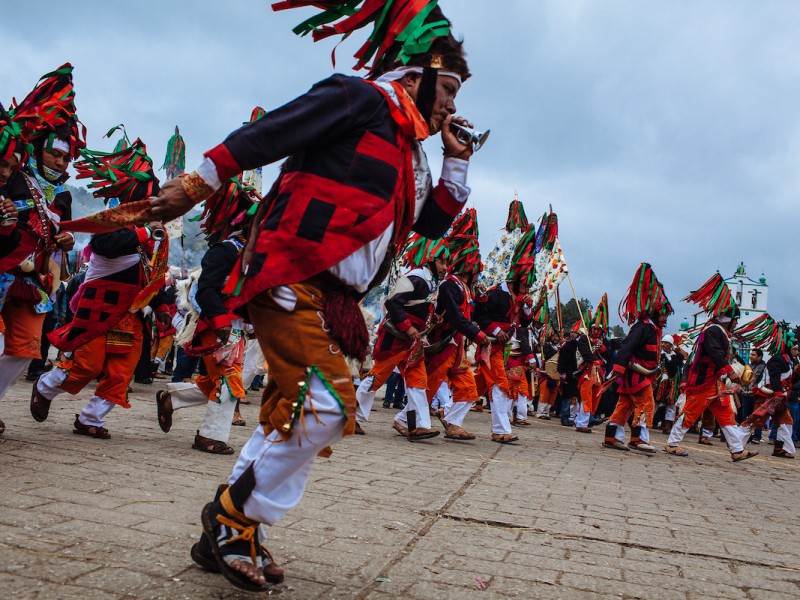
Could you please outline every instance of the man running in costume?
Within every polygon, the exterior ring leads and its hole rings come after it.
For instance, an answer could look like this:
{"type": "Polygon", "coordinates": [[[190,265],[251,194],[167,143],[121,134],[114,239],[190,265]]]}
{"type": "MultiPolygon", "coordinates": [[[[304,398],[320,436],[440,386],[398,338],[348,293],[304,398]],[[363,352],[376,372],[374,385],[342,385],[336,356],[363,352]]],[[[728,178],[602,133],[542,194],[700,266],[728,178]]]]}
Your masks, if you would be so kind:
{"type": "Polygon", "coordinates": [[[681,347],[682,339],[680,335],[663,335],[661,342],[660,363],[660,375],[654,384],[654,396],[657,406],[665,408],[662,427],[662,433],[669,434],[675,420],[676,402],[681,392],[681,379],[684,362],[688,355],[681,347]]]}
{"type": "MultiPolygon", "coordinates": [[[[154,225],[133,227],[92,236],[90,243],[92,253],[84,282],[72,301],[75,313],[72,322],[50,333],[51,343],[67,354],[67,358],[37,380],[32,389],[30,411],[36,422],[47,420],[52,399],[65,392],[74,395],[99,378],[95,392],[74,422],[74,433],[109,440],[110,434],[104,426],[106,417],[116,405],[130,408],[127,398],[129,385],[141,353],[143,337],[143,323],[138,310],[149,304],[161,320],[171,320],[169,310],[157,294],[164,287],[168,252],[165,240],[161,242],[155,268],[151,268],[150,261],[160,229],[154,225]]],[[[126,148],[112,153],[82,151],[83,160],[75,164],[79,178],[93,177],[94,194],[112,205],[131,203],[147,198],[158,192],[158,182],[144,144],[138,139],[126,148]]],[[[73,224],[65,222],[63,227],[68,228],[73,224]]]]}
{"type": "MultiPolygon", "coordinates": [[[[517,329],[526,330],[530,323],[531,308],[526,302],[526,297],[533,280],[536,230],[534,226],[530,226],[517,244],[505,282],[490,289],[485,302],[479,303],[476,320],[481,329],[493,339],[488,357],[481,351],[477,381],[479,394],[491,393],[492,442],[509,443],[519,440],[518,436],[512,434],[510,419],[512,415],[514,401],[504,359],[505,346],[516,336],[517,329]]],[[[520,345],[519,353],[509,368],[522,367],[512,373],[518,378],[524,375],[524,361],[532,359],[532,355],[524,336],[518,339],[520,345]]]]}
{"type": "MultiPolygon", "coordinates": [[[[344,354],[364,360],[369,338],[357,300],[384,278],[412,230],[431,239],[441,239],[467,199],[466,173],[472,147],[460,143],[452,132],[455,96],[470,74],[461,45],[451,36],[448,22],[433,2],[369,3],[349,7],[337,25],[314,25],[340,19],[344,3],[325,3],[330,12],[300,26],[301,31],[316,29],[316,37],[344,33],[377,21],[373,40],[359,53],[360,65],[374,57],[369,80],[336,75],[315,85],[310,92],[232,133],[223,143],[209,151],[198,170],[166,184],[150,215],[167,220],[183,214],[239,172],[287,158],[279,180],[265,198],[242,258],[243,287],[231,304],[245,304],[271,371],[259,414],[261,426],[243,448],[225,489],[201,511],[204,533],[193,555],[197,561],[219,570],[234,586],[257,591],[266,590],[260,524],[274,524],[301,499],[314,458],[337,438],[354,433],[356,398],[344,354]],[[442,178],[434,187],[419,141],[440,132],[444,151],[442,178]]],[[[282,2],[278,8],[291,8],[296,2],[282,2]]]]}
{"type": "Polygon", "coordinates": [[[633,281],[619,308],[620,318],[633,325],[616,355],[614,368],[599,395],[617,378],[619,396],[617,405],[607,424],[603,446],[620,450],[634,449],[647,453],[654,453],[655,449],[649,443],[649,432],[654,414],[654,404],[652,384],[658,373],[659,353],[659,344],[667,318],[673,311],[661,284],[649,264],[642,263],[635,274],[633,281]],[[630,441],[627,447],[624,443],[624,426],[633,415],[630,441]]]}
{"type": "Polygon", "coordinates": [[[192,448],[214,454],[234,454],[234,449],[227,444],[232,424],[238,415],[239,403],[245,396],[242,375],[245,347],[244,320],[225,306],[229,293],[226,286],[243,250],[249,225],[248,214],[256,208],[250,194],[255,190],[242,185],[240,179],[230,179],[220,190],[221,198],[210,204],[222,208],[223,215],[206,214],[202,228],[210,245],[201,262],[202,269],[195,288],[189,290],[189,302],[194,305],[179,335],[178,341],[189,354],[201,354],[207,373],[195,378],[194,382],[175,382],[167,385],[167,391],[159,391],[156,396],[159,424],[165,433],[170,431],[174,410],[195,406],[206,406],[205,416],[196,434],[192,448]]]}
{"type": "Polygon", "coordinates": [[[733,390],[728,390],[723,382],[724,377],[736,384],[741,380],[730,364],[730,338],[739,315],[739,309],[727,285],[718,272],[684,300],[700,305],[710,317],[697,339],[687,378],[686,401],[682,411],[673,425],[664,451],[677,457],[689,454],[678,446],[693,423],[698,420],[706,409],[710,409],[722,429],[734,463],[758,455],[743,448],[750,435],[749,428],[737,426],[733,402],[733,390]]]}
{"type": "Polygon", "coordinates": [[[424,336],[431,327],[436,293],[438,282],[446,275],[449,256],[446,242],[442,240],[432,240],[416,235],[409,242],[404,255],[404,262],[412,269],[398,279],[385,304],[387,315],[380,327],[373,353],[373,366],[369,374],[361,381],[356,395],[359,404],[356,414],[357,421],[364,422],[368,419],[377,390],[386,382],[395,368],[399,369],[404,381],[408,402],[395,418],[393,428],[412,442],[439,436],[439,431],[431,428],[429,404],[426,391],[429,386],[423,353],[424,336]]]}
{"type": "Polygon", "coordinates": [[[440,323],[428,337],[432,347],[438,347],[439,351],[425,357],[428,376],[428,400],[432,399],[442,382],[447,382],[452,392],[452,401],[440,415],[445,427],[444,438],[463,440],[475,439],[475,435],[465,430],[461,426],[468,412],[479,398],[474,377],[466,351],[467,340],[480,346],[488,343],[486,334],[471,320],[472,310],[472,287],[475,278],[482,270],[477,234],[477,221],[474,209],[468,209],[456,222],[446,240],[450,250],[450,273],[439,286],[436,307],[436,314],[440,323]]]}
{"type": "Polygon", "coordinates": [[[2,316],[6,327],[4,352],[0,358],[0,399],[26,370],[31,360],[41,358],[41,337],[46,314],[51,310],[60,282],[69,278],[68,265],[64,254],[74,247],[74,237],[60,228],[60,221],[71,219],[72,197],[64,184],[68,178],[67,167],[84,145],[85,132],[81,131],[77,120],[72,79],[72,66],[67,63],[57,70],[45,75],[23,101],[9,111],[15,129],[19,127],[21,139],[30,144],[31,153],[10,176],[5,184],[3,194],[16,204],[19,219],[15,227],[20,242],[0,262],[0,289],[2,316]]]}

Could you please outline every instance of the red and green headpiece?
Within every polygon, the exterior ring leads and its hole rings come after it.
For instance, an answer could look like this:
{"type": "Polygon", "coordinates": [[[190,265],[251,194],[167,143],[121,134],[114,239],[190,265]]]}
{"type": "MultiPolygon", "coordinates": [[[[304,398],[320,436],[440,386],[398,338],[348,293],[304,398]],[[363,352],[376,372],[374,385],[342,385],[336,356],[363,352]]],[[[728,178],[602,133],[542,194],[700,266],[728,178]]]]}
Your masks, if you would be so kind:
{"type": "Polygon", "coordinates": [[[516,229],[525,230],[530,226],[524,210],[522,202],[515,198],[510,204],[508,214],[507,221],[505,227],[506,231],[510,233],[516,229]]]}
{"type": "Polygon", "coordinates": [[[164,162],[161,169],[166,171],[168,181],[185,172],[186,148],[184,140],[180,134],[178,126],[176,124],[175,132],[168,141],[164,162]]]}
{"type": "Polygon", "coordinates": [[[450,230],[447,235],[449,237],[459,235],[465,235],[478,238],[479,236],[477,213],[476,208],[467,208],[454,220],[450,230]]]}
{"type": "Polygon", "coordinates": [[[18,166],[24,163],[29,155],[33,152],[33,148],[22,136],[22,130],[19,123],[15,122],[11,116],[0,103],[0,159],[9,160],[15,155],[17,155],[18,161],[18,166]]]}
{"type": "Polygon", "coordinates": [[[699,305],[703,310],[713,317],[727,316],[733,318],[739,317],[739,309],[729,288],[719,273],[717,272],[702,285],[698,290],[694,291],[685,298],[684,301],[699,305]]]}
{"type": "Polygon", "coordinates": [[[259,106],[255,106],[252,110],[250,118],[248,122],[253,122],[258,120],[266,115],[266,110],[259,106]]]}
{"type": "Polygon", "coordinates": [[[535,277],[535,262],[537,233],[535,227],[529,226],[525,231],[516,246],[506,278],[508,282],[521,281],[532,287],[535,277]]]}
{"type": "Polygon", "coordinates": [[[461,49],[452,56],[448,53],[437,53],[437,41],[443,38],[452,40],[450,23],[437,6],[439,0],[285,0],[272,4],[273,11],[312,6],[322,10],[322,12],[296,26],[293,31],[300,36],[310,33],[315,41],[339,35],[347,39],[353,32],[372,25],[372,31],[368,39],[355,54],[357,61],[354,69],[368,68],[371,78],[400,66],[413,65],[442,69],[459,73],[464,81],[469,75],[461,49]]]}
{"type": "Polygon", "coordinates": [[[639,318],[651,315],[655,313],[664,314],[672,314],[674,311],[664,291],[663,286],[648,263],[641,263],[625,296],[620,303],[618,311],[620,318],[630,325],[639,318]]]}
{"type": "Polygon", "coordinates": [[[784,353],[789,348],[793,345],[793,338],[767,312],[752,321],[738,328],[734,331],[734,335],[739,338],[750,342],[755,348],[759,348],[767,352],[772,355],[784,353]]]}
{"type": "MultiPolygon", "coordinates": [[[[138,138],[121,150],[109,153],[84,149],[80,151],[82,159],[74,164],[78,179],[91,178],[92,182],[87,187],[92,190],[95,197],[102,198],[107,205],[111,199],[118,199],[119,203],[135,202],[159,193],[159,182],[153,171],[153,161],[147,154],[145,144],[138,138]]],[[[117,126],[108,132],[108,136],[123,126],[117,126]]]]}
{"type": "Polygon", "coordinates": [[[478,238],[473,235],[467,234],[449,235],[446,239],[450,252],[450,272],[471,277],[477,276],[483,269],[483,264],[481,260],[478,238]]]}
{"type": "Polygon", "coordinates": [[[539,298],[536,305],[532,309],[532,317],[533,321],[548,326],[550,322],[549,307],[546,290],[543,289],[539,295],[539,298]]]}
{"type": "Polygon", "coordinates": [[[605,331],[607,331],[609,327],[609,315],[607,294],[605,292],[602,298],[596,309],[591,325],[605,331]]]}
{"type": "Polygon", "coordinates": [[[43,140],[43,147],[51,151],[57,139],[68,145],[68,152],[72,160],[79,158],[81,148],[85,148],[85,129],[78,121],[74,99],[75,95],[73,87],[72,74],[73,67],[67,62],[58,69],[43,76],[34,88],[19,104],[15,104],[10,112],[15,121],[20,124],[23,138],[33,144],[43,140]]]}
{"type": "Polygon", "coordinates": [[[412,233],[402,253],[402,261],[408,266],[414,268],[418,268],[423,266],[439,257],[450,258],[450,254],[447,242],[443,238],[434,240],[412,233]]]}
{"type": "Polygon", "coordinates": [[[246,217],[255,214],[259,204],[253,197],[254,188],[243,183],[240,177],[227,180],[218,191],[204,202],[204,209],[202,215],[189,219],[193,221],[202,221],[200,228],[205,235],[209,245],[224,241],[234,232],[242,228],[242,224],[246,217]]]}
{"type": "MultiPolygon", "coordinates": [[[[586,309],[582,311],[582,319],[580,316],[571,329],[575,331],[579,331],[584,328],[584,323],[587,327],[591,327],[592,322],[592,316],[590,308],[587,307],[586,309]]],[[[578,306],[580,307],[580,303],[578,306]]]]}
{"type": "Polygon", "coordinates": [[[544,213],[540,221],[536,236],[536,252],[539,252],[543,249],[548,251],[552,250],[558,237],[558,219],[556,214],[551,209],[549,213],[544,213]]]}

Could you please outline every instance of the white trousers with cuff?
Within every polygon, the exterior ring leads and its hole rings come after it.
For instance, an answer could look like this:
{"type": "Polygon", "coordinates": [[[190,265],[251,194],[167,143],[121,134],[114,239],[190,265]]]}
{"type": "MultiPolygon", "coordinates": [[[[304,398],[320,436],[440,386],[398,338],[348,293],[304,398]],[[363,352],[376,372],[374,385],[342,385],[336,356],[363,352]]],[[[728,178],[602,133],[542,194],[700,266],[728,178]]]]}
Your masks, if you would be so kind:
{"type": "Polygon", "coordinates": [[[230,436],[233,415],[236,407],[236,399],[232,398],[227,385],[222,384],[220,394],[220,403],[209,399],[199,388],[196,384],[187,382],[177,382],[167,384],[167,391],[170,395],[173,410],[197,406],[206,406],[206,411],[198,431],[200,436],[226,443],[230,436]]]}
{"type": "Polygon", "coordinates": [[[306,399],[304,413],[305,427],[297,421],[292,438],[283,442],[277,430],[266,436],[260,425],[242,449],[229,479],[231,485],[252,464],[254,468],[256,484],[248,499],[244,502],[243,513],[249,518],[272,526],[287,512],[299,503],[303,495],[310,471],[318,452],[340,437],[346,421],[340,405],[317,376],[313,374],[309,383],[309,393],[306,399]],[[314,408],[315,416],[311,409],[311,402],[314,408]]]}
{"type": "Polygon", "coordinates": [[[492,429],[492,433],[497,434],[511,434],[510,416],[513,409],[513,401],[501,390],[497,384],[494,384],[491,392],[492,402],[491,411],[492,429]]]}
{"type": "Polygon", "coordinates": [[[417,428],[427,429],[431,428],[430,408],[427,399],[427,393],[425,389],[421,388],[406,388],[407,403],[403,409],[395,416],[395,420],[404,427],[408,428],[407,411],[416,411],[416,424],[417,428]]]}

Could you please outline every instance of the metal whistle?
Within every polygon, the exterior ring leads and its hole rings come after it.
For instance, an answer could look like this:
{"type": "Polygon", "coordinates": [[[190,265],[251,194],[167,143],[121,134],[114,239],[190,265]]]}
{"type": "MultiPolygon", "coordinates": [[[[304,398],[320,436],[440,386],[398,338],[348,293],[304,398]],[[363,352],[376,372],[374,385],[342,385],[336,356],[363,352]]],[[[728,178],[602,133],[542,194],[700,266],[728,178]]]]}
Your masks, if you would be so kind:
{"type": "Polygon", "coordinates": [[[490,134],[490,129],[483,132],[450,122],[450,127],[451,131],[459,142],[464,145],[471,146],[473,151],[476,152],[484,145],[490,134]]]}

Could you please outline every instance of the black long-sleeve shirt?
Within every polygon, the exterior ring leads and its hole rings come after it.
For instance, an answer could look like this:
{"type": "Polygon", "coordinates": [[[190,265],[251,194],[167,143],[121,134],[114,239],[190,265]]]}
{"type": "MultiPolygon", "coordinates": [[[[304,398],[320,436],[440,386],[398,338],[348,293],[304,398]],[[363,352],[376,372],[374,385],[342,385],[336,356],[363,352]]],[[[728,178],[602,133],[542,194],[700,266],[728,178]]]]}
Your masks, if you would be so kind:
{"type": "Polygon", "coordinates": [[[209,320],[227,313],[222,292],[227,278],[232,271],[239,255],[239,248],[232,242],[226,241],[212,245],[201,260],[202,271],[198,281],[198,288],[196,296],[196,300],[201,309],[201,318],[209,320]]]}

